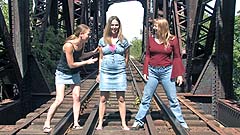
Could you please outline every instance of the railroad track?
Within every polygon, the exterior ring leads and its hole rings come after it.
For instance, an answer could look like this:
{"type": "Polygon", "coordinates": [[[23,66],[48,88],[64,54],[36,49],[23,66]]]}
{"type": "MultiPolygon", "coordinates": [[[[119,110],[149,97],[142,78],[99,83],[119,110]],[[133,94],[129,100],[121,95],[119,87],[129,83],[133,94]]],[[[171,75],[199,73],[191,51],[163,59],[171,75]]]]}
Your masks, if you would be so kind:
{"type": "MultiPolygon", "coordinates": [[[[178,94],[178,99],[181,105],[183,116],[190,128],[190,130],[186,132],[181,132],[181,134],[200,135],[218,135],[216,134],[225,135],[229,135],[240,134],[240,129],[238,128],[230,128],[224,127],[214,119],[214,117],[208,114],[205,114],[203,110],[201,110],[197,104],[191,101],[183,96],[185,94],[178,94]]],[[[150,109],[152,115],[151,115],[155,120],[154,121],[154,125],[156,128],[159,134],[165,134],[163,135],[174,134],[179,134],[179,133],[176,129],[173,133],[174,127],[171,123],[171,117],[170,119],[165,117],[166,113],[164,113],[165,111],[161,107],[157,109],[155,108],[150,109]],[[156,118],[155,118],[153,114],[158,115],[162,115],[162,117],[156,118]],[[164,125],[168,125],[168,128],[164,127],[164,125]]],[[[163,88],[159,85],[154,96],[153,102],[158,103],[156,102],[160,102],[156,100],[161,99],[167,107],[169,104],[163,88]]],[[[135,67],[139,69],[138,74],[140,76],[140,71],[142,71],[143,65],[137,61],[131,60],[136,64],[135,67]]],[[[143,77],[138,77],[138,78],[142,78],[143,77]]]]}
{"type": "MultiPolygon", "coordinates": [[[[123,131],[121,128],[121,123],[118,108],[118,103],[115,92],[111,92],[107,106],[103,126],[103,130],[95,130],[98,120],[99,89],[94,77],[91,77],[82,82],[81,87],[81,104],[80,125],[83,126],[83,130],[71,130],[73,120],[72,111],[72,99],[70,91],[66,92],[66,96],[63,103],[59,108],[52,121],[53,130],[50,134],[58,135],[62,134],[71,135],[79,134],[84,135],[100,135],[121,134],[134,135],[132,134],[145,135],[176,135],[174,134],[181,135],[215,135],[219,134],[224,135],[239,134],[240,130],[236,128],[224,128],[210,115],[206,114],[198,107],[196,103],[192,102],[181,94],[178,94],[178,99],[182,108],[183,115],[191,130],[188,131],[182,127],[173,114],[168,108],[168,101],[161,85],[159,85],[152,101],[148,115],[146,117],[146,123],[142,129],[136,131],[132,130],[128,131],[123,131]]],[[[141,73],[143,65],[135,60],[130,60],[129,66],[127,70],[128,89],[125,94],[127,114],[126,115],[126,121],[129,127],[133,124],[135,115],[136,115],[145,83],[141,73]]],[[[18,121],[14,129],[10,132],[0,132],[0,134],[13,134],[24,135],[30,134],[32,135],[43,134],[42,129],[43,123],[46,118],[46,114],[49,107],[54,100],[54,98],[33,112],[27,115],[27,117],[18,121]]],[[[91,75],[96,76],[94,73],[91,75]]]]}
{"type": "MultiPolygon", "coordinates": [[[[46,103],[42,105],[37,109],[27,115],[26,118],[21,119],[13,126],[10,125],[9,128],[13,130],[4,131],[0,132],[0,134],[4,134],[15,135],[15,134],[22,135],[44,134],[42,129],[44,122],[46,118],[47,112],[50,106],[54,101],[56,97],[54,97],[46,103]]],[[[51,122],[51,127],[55,127],[61,123],[64,118],[70,113],[71,115],[72,105],[72,98],[70,89],[66,89],[65,93],[65,97],[63,102],[59,107],[56,112],[51,122]]],[[[81,94],[80,92],[81,100],[81,105],[82,107],[91,95],[91,92],[90,94],[88,93],[91,86],[94,85],[95,79],[90,79],[90,77],[97,73],[95,72],[94,72],[88,76],[84,79],[82,80],[81,85],[81,94]]],[[[72,124],[68,124],[69,126],[72,124]]]]}

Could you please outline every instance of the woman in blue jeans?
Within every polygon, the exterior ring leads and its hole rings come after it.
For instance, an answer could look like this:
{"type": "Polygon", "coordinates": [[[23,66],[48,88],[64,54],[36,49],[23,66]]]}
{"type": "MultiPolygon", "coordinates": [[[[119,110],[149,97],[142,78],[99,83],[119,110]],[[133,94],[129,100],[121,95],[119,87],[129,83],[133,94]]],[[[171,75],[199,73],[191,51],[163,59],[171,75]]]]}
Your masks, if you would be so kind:
{"type": "Polygon", "coordinates": [[[154,19],[154,25],[153,29],[156,30],[156,37],[149,36],[149,41],[146,50],[146,54],[145,58],[143,71],[144,75],[144,79],[147,80],[147,84],[145,85],[143,95],[140,106],[139,105],[139,110],[135,117],[135,121],[133,125],[132,124],[132,129],[136,130],[143,126],[144,124],[143,118],[144,119],[149,109],[152,97],[158,86],[160,81],[168,98],[170,104],[170,108],[174,115],[184,128],[188,128],[188,126],[183,118],[180,106],[177,98],[175,81],[176,79],[177,85],[181,85],[183,81],[184,67],[182,63],[179,44],[178,45],[178,40],[176,36],[170,34],[169,25],[167,19],[154,19]]]}

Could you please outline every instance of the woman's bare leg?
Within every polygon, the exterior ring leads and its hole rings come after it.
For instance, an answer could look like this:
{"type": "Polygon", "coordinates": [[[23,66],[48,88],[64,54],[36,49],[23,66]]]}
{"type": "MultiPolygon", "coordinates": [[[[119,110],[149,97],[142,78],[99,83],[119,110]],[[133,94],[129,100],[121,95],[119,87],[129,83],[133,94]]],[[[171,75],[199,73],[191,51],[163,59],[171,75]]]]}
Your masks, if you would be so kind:
{"type": "Polygon", "coordinates": [[[108,100],[109,96],[109,92],[100,92],[100,96],[99,109],[99,120],[98,124],[97,129],[102,129],[103,119],[106,108],[106,101],[108,100]]]}
{"type": "Polygon", "coordinates": [[[74,126],[79,126],[78,119],[79,119],[80,109],[80,85],[72,85],[71,88],[73,89],[72,93],[73,103],[73,107],[74,121],[74,126]]]}
{"type": "Polygon", "coordinates": [[[48,111],[47,117],[45,123],[44,122],[44,127],[50,127],[50,123],[52,118],[60,104],[63,102],[64,97],[64,93],[65,85],[63,84],[57,84],[56,87],[56,98],[54,102],[50,107],[48,111]]]}
{"type": "Polygon", "coordinates": [[[129,129],[127,126],[125,117],[126,119],[126,111],[125,96],[125,92],[123,91],[119,91],[121,92],[116,92],[117,97],[119,105],[119,110],[121,119],[122,127],[124,130],[129,130],[129,129]]]}

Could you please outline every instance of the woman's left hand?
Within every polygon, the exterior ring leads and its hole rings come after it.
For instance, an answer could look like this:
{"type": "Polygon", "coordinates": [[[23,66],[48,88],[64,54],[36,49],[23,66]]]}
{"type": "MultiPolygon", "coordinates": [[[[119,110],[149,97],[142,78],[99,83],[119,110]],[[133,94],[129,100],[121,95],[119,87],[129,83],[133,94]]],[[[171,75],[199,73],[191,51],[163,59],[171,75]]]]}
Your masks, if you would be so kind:
{"type": "Polygon", "coordinates": [[[178,86],[182,86],[181,85],[183,82],[183,77],[182,76],[178,76],[176,82],[178,85],[178,86]]]}
{"type": "Polygon", "coordinates": [[[100,81],[100,74],[98,74],[96,78],[96,82],[99,83],[100,81]]]}

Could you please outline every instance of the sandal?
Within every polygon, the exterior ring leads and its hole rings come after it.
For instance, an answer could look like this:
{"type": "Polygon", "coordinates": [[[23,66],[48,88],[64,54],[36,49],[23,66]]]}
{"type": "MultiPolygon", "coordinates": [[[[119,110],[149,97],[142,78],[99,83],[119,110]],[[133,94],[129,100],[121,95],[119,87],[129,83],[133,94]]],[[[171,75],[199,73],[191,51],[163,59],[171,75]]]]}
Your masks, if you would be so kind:
{"type": "Polygon", "coordinates": [[[76,125],[71,128],[74,130],[80,130],[84,128],[79,125],[76,125]]]}
{"type": "Polygon", "coordinates": [[[43,131],[44,133],[48,133],[53,129],[50,127],[43,127],[43,131]]]}

